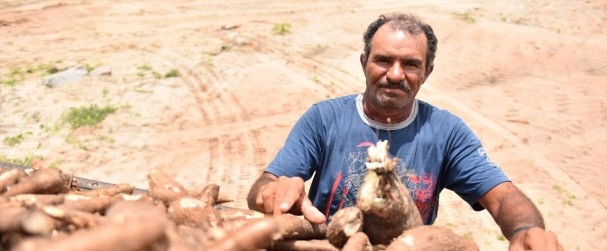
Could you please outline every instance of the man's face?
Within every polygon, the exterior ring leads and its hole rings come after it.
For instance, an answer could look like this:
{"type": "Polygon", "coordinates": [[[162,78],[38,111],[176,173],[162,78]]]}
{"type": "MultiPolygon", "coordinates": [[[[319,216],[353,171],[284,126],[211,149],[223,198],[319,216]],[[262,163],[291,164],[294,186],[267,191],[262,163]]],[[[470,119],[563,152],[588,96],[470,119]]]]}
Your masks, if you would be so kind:
{"type": "Polygon", "coordinates": [[[432,68],[426,69],[427,39],[424,33],[412,34],[402,31],[394,30],[389,23],[380,27],[372,39],[368,57],[365,61],[365,55],[361,55],[361,61],[366,80],[365,102],[377,109],[386,110],[393,112],[396,111],[408,112],[421,86],[431,72],[432,68]]]}

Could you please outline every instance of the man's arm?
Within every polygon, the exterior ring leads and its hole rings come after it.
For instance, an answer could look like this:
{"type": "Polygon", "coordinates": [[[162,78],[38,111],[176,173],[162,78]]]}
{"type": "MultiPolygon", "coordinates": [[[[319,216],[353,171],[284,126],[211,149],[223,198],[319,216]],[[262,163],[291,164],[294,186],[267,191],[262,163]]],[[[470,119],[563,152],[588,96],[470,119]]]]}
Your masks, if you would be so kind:
{"type": "Polygon", "coordinates": [[[544,222],[541,214],[530,199],[515,186],[510,182],[505,182],[498,185],[481,197],[479,201],[481,205],[487,209],[501,229],[503,234],[510,242],[510,250],[564,250],[558,242],[555,234],[544,230],[545,228],[544,222]]]}
{"type": "Polygon", "coordinates": [[[268,172],[264,172],[253,185],[248,195],[247,199],[248,207],[253,210],[259,211],[268,214],[281,214],[286,213],[301,214],[312,223],[323,223],[326,221],[325,217],[312,203],[305,192],[304,180],[299,177],[286,177],[284,176],[278,177],[268,172]]]}

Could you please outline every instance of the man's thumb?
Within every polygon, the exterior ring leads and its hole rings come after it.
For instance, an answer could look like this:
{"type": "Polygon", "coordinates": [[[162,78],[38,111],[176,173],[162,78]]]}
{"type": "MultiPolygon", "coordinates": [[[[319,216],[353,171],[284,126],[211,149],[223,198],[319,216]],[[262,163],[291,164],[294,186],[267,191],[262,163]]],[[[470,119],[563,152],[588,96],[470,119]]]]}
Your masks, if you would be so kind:
{"type": "Polygon", "coordinates": [[[302,204],[301,211],[304,217],[311,222],[315,224],[319,224],[327,222],[325,217],[311,202],[309,198],[305,197],[303,200],[302,204]]]}

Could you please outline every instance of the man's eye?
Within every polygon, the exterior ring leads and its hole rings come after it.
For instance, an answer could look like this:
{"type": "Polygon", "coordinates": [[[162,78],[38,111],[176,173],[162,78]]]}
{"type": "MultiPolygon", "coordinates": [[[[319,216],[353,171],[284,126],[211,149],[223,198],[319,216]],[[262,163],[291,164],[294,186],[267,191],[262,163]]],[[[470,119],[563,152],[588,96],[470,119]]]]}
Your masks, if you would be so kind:
{"type": "Polygon", "coordinates": [[[419,68],[420,66],[418,63],[414,62],[407,62],[404,64],[408,67],[412,67],[419,68]]]}
{"type": "Polygon", "coordinates": [[[381,63],[389,63],[389,60],[385,58],[380,58],[376,60],[376,62],[381,63]]]}

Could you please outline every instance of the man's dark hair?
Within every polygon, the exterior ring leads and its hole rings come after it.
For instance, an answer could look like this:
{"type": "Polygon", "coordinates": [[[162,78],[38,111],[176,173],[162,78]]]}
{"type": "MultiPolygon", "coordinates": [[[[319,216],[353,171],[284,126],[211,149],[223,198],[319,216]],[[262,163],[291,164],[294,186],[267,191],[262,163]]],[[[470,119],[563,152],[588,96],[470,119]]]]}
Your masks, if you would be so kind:
{"type": "Polygon", "coordinates": [[[387,15],[382,15],[368,26],[367,30],[363,33],[364,51],[367,61],[370,53],[371,42],[375,34],[380,27],[389,22],[393,29],[407,32],[411,34],[418,34],[423,31],[427,39],[428,51],[426,57],[427,67],[432,66],[436,53],[438,41],[431,26],[423,22],[417,17],[411,14],[394,13],[387,15]]]}

